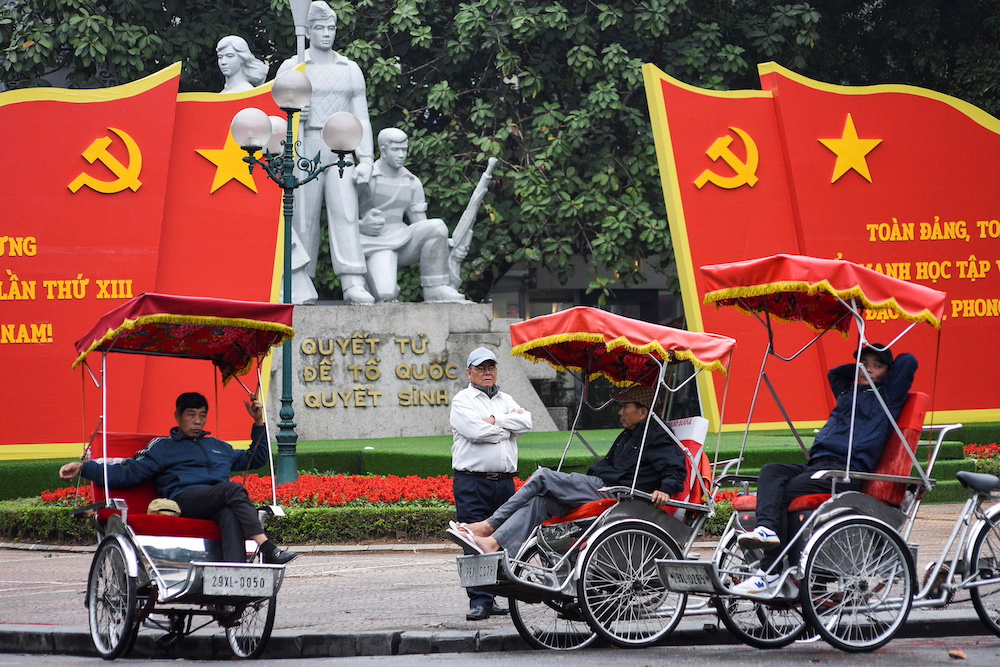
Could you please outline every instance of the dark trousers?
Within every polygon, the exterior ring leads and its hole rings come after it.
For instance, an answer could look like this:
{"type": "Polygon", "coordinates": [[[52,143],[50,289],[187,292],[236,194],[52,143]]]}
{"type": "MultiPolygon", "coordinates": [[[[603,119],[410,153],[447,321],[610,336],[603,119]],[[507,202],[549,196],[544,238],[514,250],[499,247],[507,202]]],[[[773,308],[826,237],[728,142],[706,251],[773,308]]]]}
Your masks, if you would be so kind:
{"type": "Polygon", "coordinates": [[[211,520],[219,524],[224,560],[231,562],[245,562],[247,558],[245,544],[247,538],[263,533],[263,529],[255,507],[249,498],[246,489],[236,482],[223,482],[211,486],[189,488],[172,499],[180,505],[182,517],[211,520]]]}
{"type": "MultiPolygon", "coordinates": [[[[454,475],[453,490],[455,496],[457,520],[461,523],[473,523],[487,519],[505,502],[514,494],[514,484],[512,479],[493,480],[457,471],[454,475]]],[[[495,595],[473,588],[466,588],[470,601],[470,607],[481,606],[492,607],[495,595]]]]}
{"type": "MultiPolygon", "coordinates": [[[[819,470],[845,470],[845,463],[836,459],[825,457],[805,464],[792,464],[770,463],[764,465],[760,472],[757,491],[756,524],[772,529],[781,539],[783,548],[794,535],[794,531],[790,529],[787,509],[794,499],[805,495],[830,493],[832,488],[832,480],[813,480],[810,475],[819,470]]],[[[850,483],[837,480],[836,491],[860,490],[863,481],[852,479],[850,483]]],[[[768,569],[781,549],[766,550],[760,566],[764,569],[768,569]]]]}

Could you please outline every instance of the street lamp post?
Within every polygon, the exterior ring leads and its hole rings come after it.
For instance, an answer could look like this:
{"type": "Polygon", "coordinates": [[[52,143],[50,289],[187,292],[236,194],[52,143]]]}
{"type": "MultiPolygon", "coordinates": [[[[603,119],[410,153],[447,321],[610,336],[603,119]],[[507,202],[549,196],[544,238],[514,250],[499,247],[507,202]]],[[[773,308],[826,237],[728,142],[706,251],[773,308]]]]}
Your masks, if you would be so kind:
{"type": "MultiPolygon", "coordinates": [[[[336,162],[323,164],[319,153],[313,158],[299,154],[293,139],[293,121],[295,114],[307,105],[312,95],[311,83],[305,74],[296,70],[289,70],[277,76],[272,83],[272,96],[279,107],[286,115],[286,119],[268,115],[258,108],[245,108],[234,116],[230,129],[234,140],[249,154],[244,159],[251,173],[256,165],[261,166],[270,180],[283,190],[283,259],[282,302],[292,304],[292,272],[291,265],[292,227],[295,188],[315,179],[326,170],[336,165],[342,178],[345,168],[355,163],[346,159],[360,143],[363,131],[360,121],[348,112],[336,112],[325,122],[322,132],[323,140],[338,157],[336,162]],[[263,149],[263,159],[256,156],[263,149]],[[303,176],[294,174],[297,168],[303,176]]],[[[297,442],[292,401],[292,354],[291,341],[286,341],[282,348],[282,390],[277,439],[278,450],[277,483],[295,482],[297,478],[296,450],[297,442]]]]}

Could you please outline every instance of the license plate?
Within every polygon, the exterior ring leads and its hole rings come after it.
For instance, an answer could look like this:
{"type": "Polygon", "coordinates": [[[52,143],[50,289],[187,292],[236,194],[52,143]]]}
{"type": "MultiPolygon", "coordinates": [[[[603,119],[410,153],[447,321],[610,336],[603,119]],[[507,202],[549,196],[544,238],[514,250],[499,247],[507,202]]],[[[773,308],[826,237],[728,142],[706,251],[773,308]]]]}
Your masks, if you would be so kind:
{"type": "Polygon", "coordinates": [[[477,556],[468,556],[458,558],[458,567],[461,586],[470,587],[492,585],[497,583],[497,576],[499,559],[492,556],[483,557],[477,556]]]}
{"type": "Polygon", "coordinates": [[[207,595],[268,597],[274,594],[274,571],[268,568],[247,568],[207,566],[203,570],[203,593],[207,595]]]}
{"type": "Polygon", "coordinates": [[[674,562],[660,564],[661,576],[665,577],[666,587],[673,591],[708,592],[715,592],[714,580],[706,566],[711,567],[711,564],[683,564],[674,562]]]}

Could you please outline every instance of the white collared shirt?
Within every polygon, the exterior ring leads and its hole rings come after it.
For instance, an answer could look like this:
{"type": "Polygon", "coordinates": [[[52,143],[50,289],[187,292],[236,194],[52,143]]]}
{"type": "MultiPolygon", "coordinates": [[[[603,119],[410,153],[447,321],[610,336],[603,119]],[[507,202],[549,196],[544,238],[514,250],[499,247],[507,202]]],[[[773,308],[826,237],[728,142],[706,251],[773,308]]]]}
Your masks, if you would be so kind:
{"type": "Polygon", "coordinates": [[[517,438],[532,429],[531,412],[515,412],[521,408],[510,395],[498,390],[492,398],[471,384],[455,395],[452,402],[450,418],[454,440],[452,451],[452,465],[455,470],[510,473],[517,471],[517,438]],[[483,420],[492,415],[496,421],[494,425],[483,420]]]}

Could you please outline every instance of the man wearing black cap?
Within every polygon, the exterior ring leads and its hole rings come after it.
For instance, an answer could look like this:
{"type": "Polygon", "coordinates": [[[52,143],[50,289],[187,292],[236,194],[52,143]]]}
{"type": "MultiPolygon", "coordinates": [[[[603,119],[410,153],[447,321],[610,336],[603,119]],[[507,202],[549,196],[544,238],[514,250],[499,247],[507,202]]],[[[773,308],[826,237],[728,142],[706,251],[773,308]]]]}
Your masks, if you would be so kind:
{"type": "Polygon", "coordinates": [[[653,389],[636,385],[611,397],[620,403],[619,418],[624,430],[617,438],[606,456],[592,466],[586,474],[557,472],[546,468],[538,469],[518,492],[487,519],[473,524],[452,526],[448,532],[453,539],[483,554],[505,549],[514,556],[535,527],[553,516],[560,516],[586,503],[611,497],[600,489],[610,486],[632,486],[641,449],[642,459],[638,466],[637,489],[651,494],[653,502],[661,507],[672,495],[683,490],[687,467],[685,455],[657,420],[650,420],[646,428],[654,396],[653,389]]]}
{"type": "MultiPolygon", "coordinates": [[[[828,373],[828,379],[837,403],[824,427],[817,433],[806,464],[769,463],[762,467],[757,487],[756,529],[739,535],[739,544],[746,549],[765,549],[759,572],[732,589],[741,593],[762,593],[780,580],[780,572],[764,575],[773,564],[782,544],[790,537],[786,507],[797,497],[818,493],[830,493],[830,480],[814,480],[811,476],[815,471],[844,469],[848,462],[849,446],[851,471],[870,472],[877,466],[892,428],[879,400],[881,395],[894,420],[898,419],[912,384],[919,363],[912,354],[904,353],[894,360],[891,350],[878,343],[861,348],[860,363],[872,380],[853,363],[838,366],[828,373]],[[857,402],[854,406],[854,379],[857,372],[857,402]],[[854,416],[852,441],[852,411],[854,416]]],[[[863,480],[853,479],[849,482],[837,481],[837,491],[860,490],[863,480]]]]}
{"type": "MultiPolygon", "coordinates": [[[[454,440],[452,451],[454,474],[453,488],[458,522],[475,522],[486,518],[515,493],[513,479],[517,474],[517,438],[532,428],[531,414],[519,406],[511,396],[501,391],[497,382],[498,370],[496,354],[484,347],[478,347],[470,353],[467,362],[467,375],[470,385],[453,396],[450,417],[454,440]]],[[[507,614],[509,610],[496,604],[492,594],[469,587],[470,609],[466,619],[472,621],[484,620],[491,615],[507,614]]]]}

